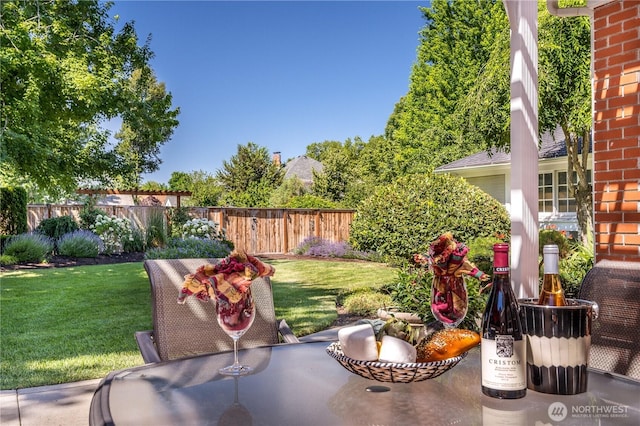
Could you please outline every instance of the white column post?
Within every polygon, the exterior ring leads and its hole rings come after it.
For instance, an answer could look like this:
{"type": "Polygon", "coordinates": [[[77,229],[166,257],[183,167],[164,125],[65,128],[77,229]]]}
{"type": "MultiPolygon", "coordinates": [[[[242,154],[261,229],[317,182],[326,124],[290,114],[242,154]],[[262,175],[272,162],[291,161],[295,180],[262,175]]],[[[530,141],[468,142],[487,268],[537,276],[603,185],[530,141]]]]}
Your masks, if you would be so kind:
{"type": "Polygon", "coordinates": [[[512,284],[517,297],[537,297],[538,292],[538,154],[538,54],[537,1],[525,0],[505,0],[504,4],[509,18],[511,31],[511,126],[510,130],[511,150],[511,270],[512,284]]]}

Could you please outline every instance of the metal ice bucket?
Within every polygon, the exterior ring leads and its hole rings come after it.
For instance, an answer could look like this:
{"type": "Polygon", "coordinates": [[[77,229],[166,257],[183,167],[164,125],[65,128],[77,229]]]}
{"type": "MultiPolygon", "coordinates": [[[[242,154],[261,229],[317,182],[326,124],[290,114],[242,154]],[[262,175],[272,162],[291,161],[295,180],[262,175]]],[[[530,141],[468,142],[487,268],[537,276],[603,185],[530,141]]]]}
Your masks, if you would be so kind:
{"type": "Polygon", "coordinates": [[[534,391],[552,394],[571,395],[586,392],[587,386],[587,370],[591,340],[592,321],[598,317],[598,305],[594,302],[577,299],[566,299],[567,306],[542,306],[537,304],[537,299],[518,299],[523,332],[527,337],[527,387],[534,391]]]}

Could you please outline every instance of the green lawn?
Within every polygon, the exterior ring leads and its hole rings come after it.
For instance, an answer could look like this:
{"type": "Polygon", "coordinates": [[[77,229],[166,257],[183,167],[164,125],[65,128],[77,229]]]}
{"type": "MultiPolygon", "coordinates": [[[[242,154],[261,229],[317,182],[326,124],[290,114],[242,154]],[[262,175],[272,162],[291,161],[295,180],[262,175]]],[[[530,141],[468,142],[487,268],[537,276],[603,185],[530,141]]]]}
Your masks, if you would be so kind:
{"type": "MultiPolygon", "coordinates": [[[[151,329],[151,311],[148,279],[141,263],[14,271],[0,274],[0,389],[11,389],[69,382],[104,377],[109,371],[143,364],[133,335],[135,331],[151,329]]],[[[268,262],[276,267],[276,274],[272,279],[277,317],[284,317],[298,336],[327,328],[336,318],[336,296],[363,288],[377,288],[393,279],[396,273],[394,269],[381,264],[370,263],[310,260],[276,260],[268,262]]]]}

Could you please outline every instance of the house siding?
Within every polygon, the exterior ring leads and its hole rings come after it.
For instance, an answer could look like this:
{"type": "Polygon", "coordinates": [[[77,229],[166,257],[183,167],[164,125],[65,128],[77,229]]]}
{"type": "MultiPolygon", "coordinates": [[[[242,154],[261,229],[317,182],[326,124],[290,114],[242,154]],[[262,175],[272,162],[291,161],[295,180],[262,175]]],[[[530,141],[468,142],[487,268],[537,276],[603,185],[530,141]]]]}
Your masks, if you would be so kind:
{"type": "Polygon", "coordinates": [[[596,261],[606,259],[640,261],[640,89],[640,2],[636,0],[617,0],[594,9],[594,145],[593,149],[594,167],[594,212],[596,261]]]}

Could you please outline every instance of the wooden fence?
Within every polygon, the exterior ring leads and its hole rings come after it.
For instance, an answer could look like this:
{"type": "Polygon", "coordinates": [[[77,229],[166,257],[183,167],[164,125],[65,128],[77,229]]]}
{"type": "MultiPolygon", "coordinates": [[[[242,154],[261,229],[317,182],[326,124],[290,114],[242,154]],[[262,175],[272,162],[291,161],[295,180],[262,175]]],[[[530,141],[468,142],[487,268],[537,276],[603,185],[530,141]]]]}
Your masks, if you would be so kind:
{"type": "MultiPolygon", "coordinates": [[[[205,218],[219,224],[226,232],[227,238],[233,242],[236,248],[244,248],[248,253],[265,254],[284,254],[289,253],[308,237],[317,237],[334,242],[348,241],[351,224],[355,211],[351,210],[321,209],[286,209],[252,208],[202,207],[191,207],[188,212],[192,218],[205,218]]],[[[62,216],[73,216],[79,224],[79,215],[82,205],[28,205],[28,229],[33,231],[43,219],[62,216]]],[[[96,206],[112,216],[130,219],[135,226],[145,230],[148,216],[153,209],[168,210],[164,207],[134,206],[96,206]]]]}

